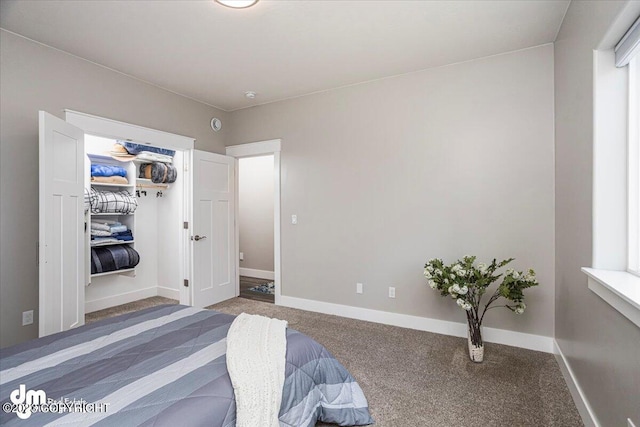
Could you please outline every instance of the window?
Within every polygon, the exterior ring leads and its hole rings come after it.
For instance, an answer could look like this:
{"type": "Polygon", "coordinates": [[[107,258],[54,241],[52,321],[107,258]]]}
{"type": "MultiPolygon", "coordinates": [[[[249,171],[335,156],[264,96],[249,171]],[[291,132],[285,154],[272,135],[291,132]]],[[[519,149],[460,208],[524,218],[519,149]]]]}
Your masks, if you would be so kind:
{"type": "Polygon", "coordinates": [[[591,268],[582,268],[589,278],[587,287],[640,328],[640,19],[636,17],[636,22],[626,33],[614,49],[603,48],[594,52],[594,90],[593,201],[593,259],[591,268]]]}
{"type": "Polygon", "coordinates": [[[640,275],[640,56],[636,55],[630,62],[628,66],[629,68],[629,114],[628,119],[629,123],[628,140],[628,264],[627,268],[629,272],[640,275]]]}

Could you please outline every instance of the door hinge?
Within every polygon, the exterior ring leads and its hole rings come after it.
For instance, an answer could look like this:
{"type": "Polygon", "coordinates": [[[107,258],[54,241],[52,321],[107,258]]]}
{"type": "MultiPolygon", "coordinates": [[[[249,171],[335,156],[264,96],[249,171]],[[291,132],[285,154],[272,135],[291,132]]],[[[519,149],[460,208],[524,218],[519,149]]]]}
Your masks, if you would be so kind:
{"type": "Polygon", "coordinates": [[[188,279],[184,279],[183,284],[184,287],[189,287],[189,281],[188,279]]]}
{"type": "Polygon", "coordinates": [[[188,229],[189,227],[189,223],[185,221],[184,223],[183,221],[183,227],[184,229],[188,229]]]}

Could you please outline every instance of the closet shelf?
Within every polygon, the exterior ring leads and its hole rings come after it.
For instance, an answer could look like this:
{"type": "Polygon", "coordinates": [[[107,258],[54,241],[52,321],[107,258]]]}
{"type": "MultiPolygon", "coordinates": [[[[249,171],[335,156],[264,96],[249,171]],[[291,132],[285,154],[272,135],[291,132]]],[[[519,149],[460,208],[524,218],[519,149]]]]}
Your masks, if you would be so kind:
{"type": "Polygon", "coordinates": [[[132,188],[136,185],[130,184],[124,184],[108,183],[92,182],[91,183],[92,186],[107,187],[115,187],[124,188],[124,187],[128,188],[132,188]]]}
{"type": "Polygon", "coordinates": [[[136,187],[141,188],[156,188],[167,189],[169,188],[169,184],[165,184],[153,183],[150,179],[142,178],[138,178],[136,181],[136,187]]]}
{"type": "Polygon", "coordinates": [[[133,213],[110,213],[104,213],[100,212],[102,213],[91,213],[91,216],[131,216],[135,214],[133,213]]]}
{"type": "Polygon", "coordinates": [[[96,247],[100,247],[116,245],[129,244],[135,243],[134,239],[130,241],[126,241],[110,242],[94,244],[89,245],[93,248],[96,247]]]}
{"type": "Polygon", "coordinates": [[[104,153],[106,154],[91,153],[87,153],[87,156],[91,159],[102,160],[117,161],[119,160],[114,159],[111,155],[104,153]]]}
{"type": "Polygon", "coordinates": [[[116,274],[120,274],[134,272],[136,268],[130,268],[128,269],[123,269],[106,272],[102,273],[92,274],[91,275],[92,278],[116,274]]]}

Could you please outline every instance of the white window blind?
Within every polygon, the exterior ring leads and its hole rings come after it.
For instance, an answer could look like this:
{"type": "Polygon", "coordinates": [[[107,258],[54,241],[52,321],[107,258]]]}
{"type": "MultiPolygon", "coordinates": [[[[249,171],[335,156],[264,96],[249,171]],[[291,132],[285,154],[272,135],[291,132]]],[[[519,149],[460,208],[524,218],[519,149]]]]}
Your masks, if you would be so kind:
{"type": "Polygon", "coordinates": [[[623,67],[629,64],[632,58],[640,52],[640,17],[639,17],[615,47],[615,62],[617,67],[623,67]]]}

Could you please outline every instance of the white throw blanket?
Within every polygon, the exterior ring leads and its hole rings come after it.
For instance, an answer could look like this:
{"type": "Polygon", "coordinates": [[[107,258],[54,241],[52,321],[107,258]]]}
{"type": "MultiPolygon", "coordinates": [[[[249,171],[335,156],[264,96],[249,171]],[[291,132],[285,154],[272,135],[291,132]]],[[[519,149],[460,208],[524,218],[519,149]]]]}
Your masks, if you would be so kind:
{"type": "Polygon", "coordinates": [[[279,427],[278,416],[281,404],[285,373],[286,341],[286,321],[242,313],[233,322],[227,334],[227,351],[226,355],[227,367],[234,390],[236,401],[236,427],[279,427]]]}

